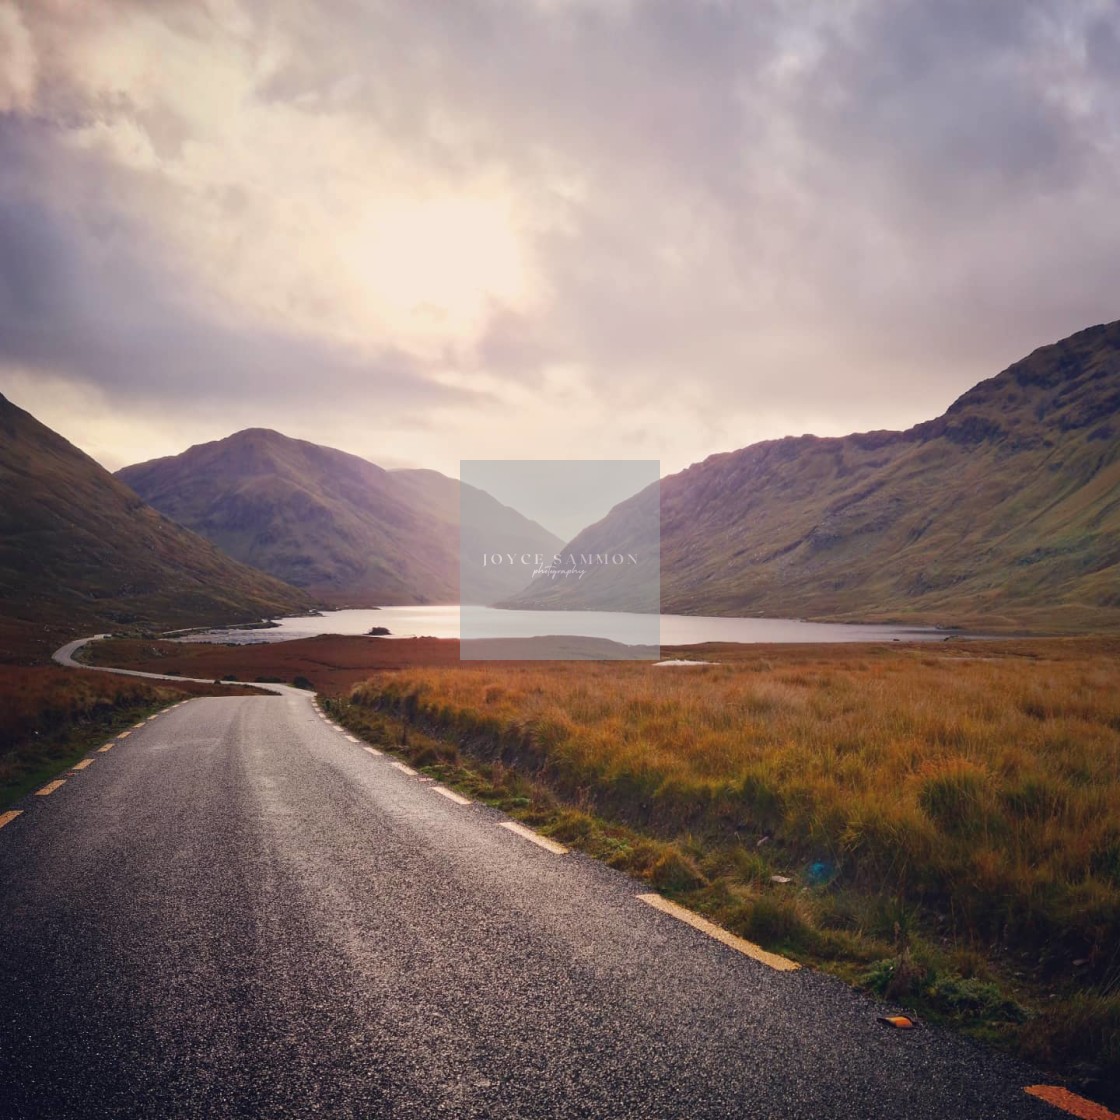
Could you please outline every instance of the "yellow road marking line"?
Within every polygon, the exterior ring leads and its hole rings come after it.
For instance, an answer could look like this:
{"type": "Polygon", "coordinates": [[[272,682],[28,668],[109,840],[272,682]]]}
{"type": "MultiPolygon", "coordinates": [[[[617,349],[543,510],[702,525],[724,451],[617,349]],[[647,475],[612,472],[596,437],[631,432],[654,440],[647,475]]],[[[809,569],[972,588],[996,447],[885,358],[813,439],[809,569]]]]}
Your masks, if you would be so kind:
{"type": "Polygon", "coordinates": [[[114,743],[110,742],[97,749],[99,753],[107,752],[112,749],[114,743]]]}
{"type": "Polygon", "coordinates": [[[450,800],[459,805],[471,805],[470,800],[449,789],[437,785],[432,787],[433,791],[450,800]]]}
{"type": "Polygon", "coordinates": [[[567,854],[568,850],[565,846],[554,841],[515,821],[502,822],[500,826],[520,836],[557,855],[567,854]]]}
{"type": "Polygon", "coordinates": [[[410,776],[416,776],[417,771],[400,762],[393,762],[391,766],[410,776]]]}
{"type": "Polygon", "coordinates": [[[695,913],[670,901],[655,893],[637,895],[638,899],[659,910],[672,916],[729,947],[776,970],[783,971],[797,970],[800,966],[795,962],[767,951],[756,945],[725,930],[695,913]]]}
{"type": "Polygon", "coordinates": [[[381,756],[382,752],[373,748],[369,746],[365,746],[363,749],[370,754],[374,756],[381,756]]]}
{"type": "Polygon", "coordinates": [[[116,736],[117,740],[122,740],[127,737],[131,734],[131,730],[127,730],[116,736]]]}
{"type": "Polygon", "coordinates": [[[1117,1114],[1105,1107],[1058,1086],[1044,1085],[1025,1086],[1025,1092],[1069,1113],[1084,1120],[1120,1120],[1117,1114]]]}
{"type": "Polygon", "coordinates": [[[65,780],[63,779],[53,781],[36,792],[36,796],[45,796],[49,795],[65,784],[65,780]]]}
{"type": "Polygon", "coordinates": [[[73,766],[72,769],[76,771],[83,770],[93,764],[94,760],[91,758],[87,758],[82,760],[73,766]]]}
{"type": "Polygon", "coordinates": [[[22,810],[11,810],[0,814],[0,828],[2,828],[21,814],[22,810]]]}
{"type": "Polygon", "coordinates": [[[358,743],[359,739],[351,735],[346,735],[347,740],[352,743],[358,743]]]}

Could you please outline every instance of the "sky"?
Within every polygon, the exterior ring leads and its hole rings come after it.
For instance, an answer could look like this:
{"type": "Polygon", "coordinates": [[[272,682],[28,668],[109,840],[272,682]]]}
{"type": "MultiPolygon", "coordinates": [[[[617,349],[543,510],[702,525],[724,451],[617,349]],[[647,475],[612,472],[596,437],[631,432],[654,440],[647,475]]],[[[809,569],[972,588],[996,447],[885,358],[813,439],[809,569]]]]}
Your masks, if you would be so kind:
{"type": "Polygon", "coordinates": [[[1120,0],[272,0],[0,0],[0,391],[113,470],[255,425],[348,450],[386,466],[426,466],[457,475],[460,459],[660,459],[663,472],[767,438],[904,427],[940,414],[961,392],[1044,344],[1120,314],[1120,0]]]}
{"type": "MultiPolygon", "coordinates": [[[[607,515],[614,506],[656,483],[661,473],[659,460],[607,459],[550,460],[538,458],[530,460],[503,459],[489,460],[461,460],[459,474],[461,481],[475,487],[541,525],[566,542],[607,515]]],[[[485,517],[485,508],[478,512],[485,517]]]]}

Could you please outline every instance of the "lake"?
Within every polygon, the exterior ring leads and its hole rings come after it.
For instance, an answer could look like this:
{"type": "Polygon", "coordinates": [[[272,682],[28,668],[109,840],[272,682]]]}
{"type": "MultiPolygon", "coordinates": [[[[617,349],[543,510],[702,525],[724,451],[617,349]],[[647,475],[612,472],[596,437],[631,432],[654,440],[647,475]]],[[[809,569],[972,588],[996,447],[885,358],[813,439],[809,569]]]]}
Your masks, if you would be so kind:
{"type": "MultiPolygon", "coordinates": [[[[786,619],[661,615],[660,620],[660,644],[666,646],[718,642],[757,643],[819,643],[939,640],[948,636],[944,630],[883,624],[835,624],[786,619]]],[[[327,612],[320,616],[304,616],[279,619],[277,627],[266,629],[230,629],[190,635],[183,640],[244,643],[281,641],[327,634],[362,635],[375,626],[387,627],[394,638],[420,637],[455,638],[460,637],[460,607],[456,604],[435,606],[398,606],[375,609],[350,609],[327,612]]],[[[502,638],[532,635],[573,635],[621,640],[620,635],[632,634],[639,645],[649,634],[654,619],[645,615],[627,615],[620,612],[513,611],[470,606],[471,637],[502,638]]]]}

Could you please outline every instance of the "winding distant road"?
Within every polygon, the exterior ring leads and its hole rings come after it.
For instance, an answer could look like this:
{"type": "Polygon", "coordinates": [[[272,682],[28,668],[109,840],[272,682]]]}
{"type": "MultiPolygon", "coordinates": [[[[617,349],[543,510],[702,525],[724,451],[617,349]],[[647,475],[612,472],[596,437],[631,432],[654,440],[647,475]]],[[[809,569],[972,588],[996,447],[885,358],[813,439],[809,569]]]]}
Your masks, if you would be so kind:
{"type": "MultiPolygon", "coordinates": [[[[894,1030],[876,1021],[885,1009],[826,976],[767,964],[650,904],[640,884],[580,855],[542,846],[491,809],[456,798],[385,755],[376,755],[327,721],[306,691],[270,685],[276,695],[190,699],[94,751],[51,792],[26,798],[0,830],[0,1116],[7,1118],[439,1118],[849,1118],[853,1120],[1051,1118],[1063,1115],[1023,1091],[1040,1075],[936,1029],[894,1030]]],[[[79,642],[55,655],[68,665],[79,642]]]]}

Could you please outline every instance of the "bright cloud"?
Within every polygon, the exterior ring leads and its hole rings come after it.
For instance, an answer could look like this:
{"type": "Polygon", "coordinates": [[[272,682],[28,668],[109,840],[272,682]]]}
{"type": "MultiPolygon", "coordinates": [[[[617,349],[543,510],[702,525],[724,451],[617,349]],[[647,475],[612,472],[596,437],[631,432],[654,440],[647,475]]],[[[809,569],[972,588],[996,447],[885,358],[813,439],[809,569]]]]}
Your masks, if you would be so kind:
{"type": "Polygon", "coordinates": [[[407,4],[316,2],[0,0],[0,387],[113,465],[257,423],[389,461],[454,469],[459,457],[659,456],[673,470],[709,453],[784,434],[902,426],[936,414],[962,391],[1038,345],[1116,315],[1120,276],[1120,12],[1112,0],[1072,6],[1056,0],[732,4],[667,0],[422,0],[407,4]]]}

